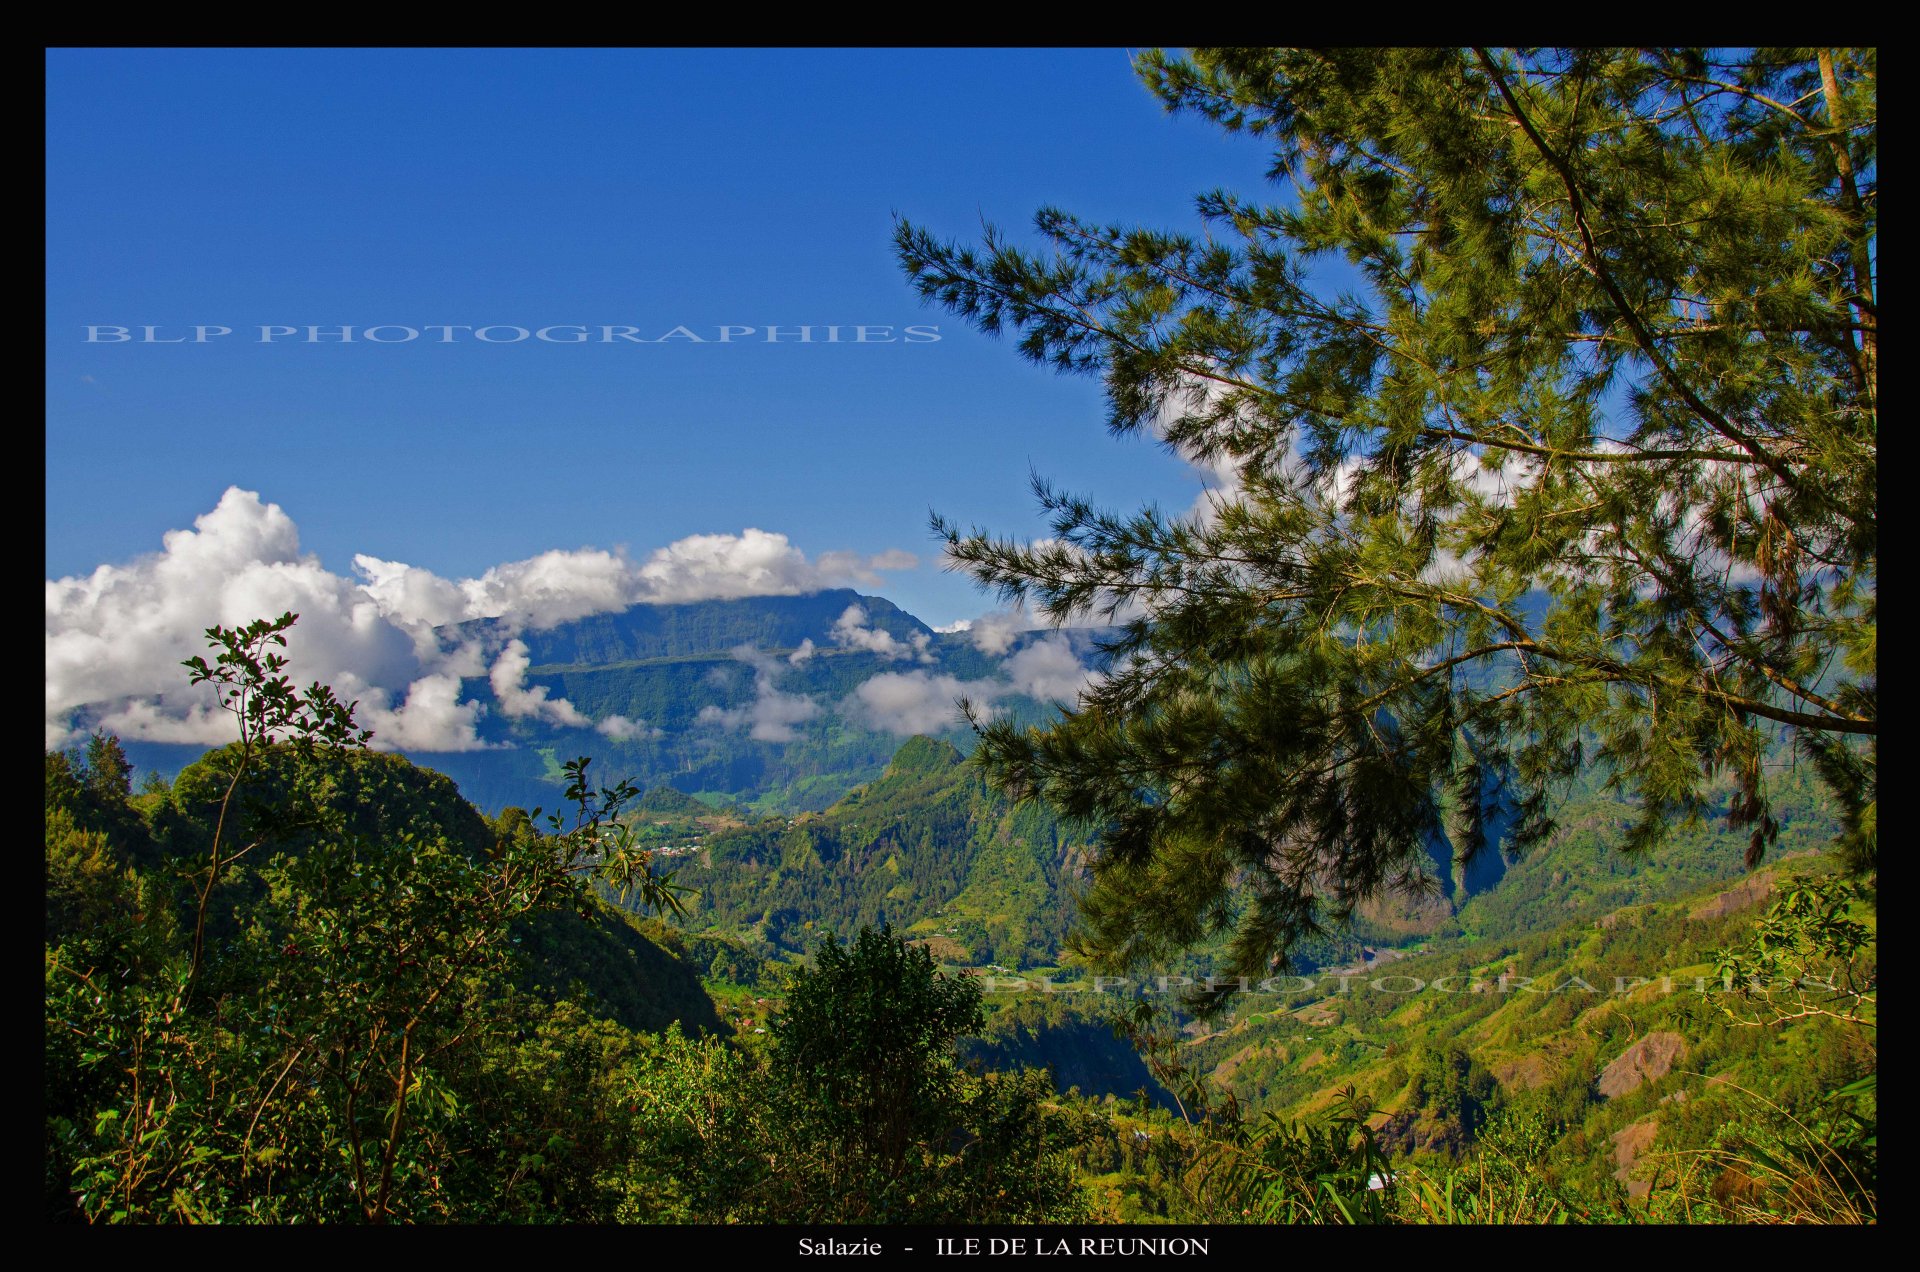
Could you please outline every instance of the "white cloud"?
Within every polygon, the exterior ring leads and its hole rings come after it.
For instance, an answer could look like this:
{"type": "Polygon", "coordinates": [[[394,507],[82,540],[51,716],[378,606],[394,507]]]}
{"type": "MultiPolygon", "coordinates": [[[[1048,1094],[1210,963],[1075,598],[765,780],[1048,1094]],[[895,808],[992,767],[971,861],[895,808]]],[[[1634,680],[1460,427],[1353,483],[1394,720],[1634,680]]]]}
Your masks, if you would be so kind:
{"type": "Polygon", "coordinates": [[[984,615],[970,622],[965,629],[977,650],[992,656],[1003,655],[1027,628],[1025,615],[1017,612],[996,612],[984,615]]]}
{"type": "Polygon", "coordinates": [[[885,584],[877,571],[912,569],[919,563],[913,555],[893,548],[871,557],[843,551],[825,552],[813,563],[783,535],[750,528],[738,535],[720,534],[690,536],[654,552],[638,572],[641,590],[635,599],[653,603],[683,602],[765,595],[797,595],[852,583],[875,587],[885,584]]]}
{"type": "Polygon", "coordinates": [[[620,741],[639,739],[653,739],[663,736],[663,730],[648,725],[643,721],[630,719],[623,715],[613,713],[594,726],[597,731],[613,740],[620,741]]]}
{"type": "Polygon", "coordinates": [[[640,603],[677,603],[771,595],[797,595],[855,583],[877,586],[883,582],[875,570],[913,568],[918,558],[895,549],[872,556],[830,551],[811,561],[783,535],[750,528],[738,534],[691,535],[654,551],[638,565],[623,553],[590,548],[548,551],[530,559],[494,566],[475,579],[448,580],[423,569],[362,554],[354,562],[364,581],[361,585],[386,616],[430,627],[474,619],[499,619],[510,630],[541,630],[594,614],[619,611],[640,603]]]}
{"type": "Polygon", "coordinates": [[[937,626],[932,629],[938,634],[954,634],[969,631],[973,624],[973,620],[961,619],[948,624],[937,626]]]}
{"type": "Polygon", "coordinates": [[[492,567],[478,578],[461,580],[458,585],[465,598],[468,618],[507,618],[511,627],[526,626],[538,631],[593,614],[620,611],[644,598],[633,568],[624,556],[602,550],[584,549],[573,551],[551,550],[530,559],[492,567]]]}
{"type": "Polygon", "coordinates": [[[871,652],[890,661],[910,659],[930,664],[937,660],[929,651],[930,638],[926,632],[916,632],[905,642],[887,631],[869,626],[869,613],[857,604],[848,606],[834,623],[830,634],[835,643],[845,648],[871,652]]]}
{"type": "MultiPolygon", "coordinates": [[[[631,603],[813,590],[837,581],[836,570],[910,568],[909,553],[810,562],[782,536],[760,531],[683,538],[635,566],[622,552],[554,551],[459,580],[366,554],[354,557],[357,578],[337,576],[300,550],[297,526],[281,507],[234,487],[190,529],[169,532],[159,553],[46,583],[46,745],[62,747],[96,726],[132,739],[214,745],[234,738],[231,719],[216,709],[211,691],[188,689],[179,663],[204,649],[203,630],[294,610],[301,618],[290,638],[291,674],[301,685],[318,679],[358,705],[358,717],[384,749],[459,751],[485,748],[476,730],[488,711],[569,728],[592,728],[617,741],[660,736],[648,723],[614,714],[596,723],[548,687],[527,684],[531,651],[517,633],[631,603]],[[455,638],[447,626],[480,618],[498,618],[504,631],[455,638]],[[463,680],[483,676],[493,688],[494,702],[462,701],[463,680]]],[[[1092,679],[1065,633],[1022,643],[1026,615],[997,612],[950,626],[1002,663],[997,676],[966,682],[920,668],[870,678],[840,704],[847,716],[895,733],[937,731],[955,722],[955,699],[968,695],[986,707],[1011,694],[1070,704],[1092,679]]],[[[771,742],[789,741],[825,708],[819,700],[780,689],[781,677],[817,653],[809,639],[783,659],[748,647],[733,653],[753,674],[753,699],[737,708],[708,708],[699,719],[771,742]]],[[[934,662],[926,632],[903,638],[873,627],[865,608],[851,605],[833,625],[834,642],[897,661],[934,662]]]]}
{"type": "MultiPolygon", "coordinates": [[[[299,684],[319,680],[360,703],[359,719],[375,730],[375,747],[466,751],[484,746],[474,730],[487,707],[459,699],[462,678],[488,675],[504,711],[580,728],[593,723],[563,699],[524,686],[524,654],[502,660],[499,638],[634,604],[801,593],[877,578],[875,571],[912,568],[918,560],[896,549],[870,556],[828,552],[813,562],[782,535],[763,531],[691,536],[656,550],[637,564],[622,551],[558,550],[493,567],[474,578],[448,579],[409,564],[362,553],[352,558],[356,578],[334,574],[300,550],[298,529],[284,508],[234,486],[189,529],[168,532],[161,551],[81,576],[46,580],[46,746],[65,746],[93,727],[111,728],[125,738],[216,745],[235,737],[229,717],[211,708],[211,691],[188,691],[179,662],[205,650],[204,629],[292,611],[301,617],[290,638],[291,673],[299,684]],[[447,625],[485,618],[499,620],[500,631],[485,638],[454,638],[447,625]]],[[[639,736],[643,722],[597,726],[610,736],[639,736]]],[[[756,726],[778,731],[780,708],[768,708],[756,726]]]]}
{"type": "Polygon", "coordinates": [[[398,738],[426,734],[474,748],[478,738],[457,732],[473,715],[448,716],[437,694],[437,645],[385,616],[379,602],[361,586],[326,571],[315,557],[300,554],[297,528],[282,508],[233,487],[189,529],[168,532],[162,551],[120,566],[103,565],[87,576],[46,581],[46,745],[62,746],[90,727],[110,728],[127,738],[217,745],[236,738],[231,718],[208,708],[213,692],[188,690],[180,660],[207,651],[203,631],[216,624],[231,626],[289,611],[301,616],[290,642],[288,674],[300,685],[317,679],[362,702],[362,721],[378,729],[377,745],[402,745],[398,738]]]}
{"type": "Polygon", "coordinates": [[[904,672],[883,672],[862,682],[842,704],[843,712],[866,727],[898,734],[933,733],[954,726],[962,720],[956,703],[963,697],[971,701],[982,715],[991,716],[1000,701],[1014,694],[1073,707],[1081,694],[1099,679],[1099,674],[1083,664],[1071,634],[1055,631],[1026,644],[1002,660],[994,676],[966,681],[918,668],[904,672]]]}
{"type": "Polygon", "coordinates": [[[550,698],[549,686],[526,687],[525,681],[530,664],[529,648],[524,641],[513,639],[504,648],[489,673],[489,681],[500,709],[504,715],[513,718],[534,718],[558,727],[575,728],[592,728],[594,723],[564,698],[550,698]]]}
{"type": "Polygon", "coordinates": [[[877,730],[903,735],[938,732],[960,723],[957,701],[965,695],[989,702],[1003,690],[995,681],[963,682],[952,676],[917,669],[903,673],[886,671],[860,684],[845,704],[859,722],[877,730]]]}
{"type": "Polygon", "coordinates": [[[1079,695],[1097,679],[1097,674],[1085,667],[1065,634],[1053,633],[1027,645],[1003,661],[1002,670],[1014,691],[1039,700],[1056,702],[1071,706],[1077,702],[1079,695]]]}
{"type": "Polygon", "coordinates": [[[881,575],[880,571],[903,571],[917,568],[919,560],[914,554],[898,549],[889,549],[875,555],[864,557],[856,553],[837,551],[823,553],[818,559],[818,572],[842,583],[851,583],[877,590],[886,586],[886,581],[881,575]]]}
{"type": "MultiPolygon", "coordinates": [[[[157,699],[128,699],[117,704],[95,721],[95,726],[123,738],[138,738],[151,741],[207,745],[233,740],[236,735],[232,717],[217,709],[211,702],[187,704],[184,711],[167,711],[157,699]]],[[[46,745],[51,750],[72,740],[71,734],[49,722],[46,745]]]]}
{"type": "Polygon", "coordinates": [[[421,751],[464,751],[487,749],[474,732],[483,707],[479,702],[460,702],[461,679],[451,674],[432,674],[411,683],[401,709],[392,713],[379,706],[364,714],[363,723],[375,730],[374,744],[389,749],[421,751]]]}
{"type": "Polygon", "coordinates": [[[731,651],[735,659],[752,667],[755,674],[755,696],[751,702],[735,708],[705,707],[695,716],[698,722],[731,730],[745,729],[754,741],[787,742],[798,738],[796,726],[814,718],[821,712],[820,704],[808,695],[784,693],[777,687],[777,678],[782,669],[781,661],[751,646],[740,646],[731,651]]]}
{"type": "Polygon", "coordinates": [[[792,595],[819,587],[818,572],[784,536],[750,528],[740,535],[716,534],[690,536],[655,551],[637,573],[649,601],[678,602],[757,595],[792,595]]]}
{"type": "Polygon", "coordinates": [[[428,571],[397,562],[390,562],[365,554],[357,554],[353,558],[355,569],[362,579],[361,587],[374,601],[382,615],[425,628],[462,621],[470,617],[468,600],[460,586],[428,571]]]}

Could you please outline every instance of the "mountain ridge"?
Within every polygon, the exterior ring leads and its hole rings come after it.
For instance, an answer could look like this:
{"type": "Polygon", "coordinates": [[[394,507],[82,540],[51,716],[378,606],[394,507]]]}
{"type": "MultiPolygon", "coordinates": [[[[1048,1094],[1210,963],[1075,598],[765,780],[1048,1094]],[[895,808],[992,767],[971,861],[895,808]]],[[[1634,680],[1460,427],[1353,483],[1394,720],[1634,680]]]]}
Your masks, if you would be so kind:
{"type": "MultiPolygon", "coordinates": [[[[483,748],[458,751],[401,748],[411,760],[453,778],[464,796],[492,816],[511,806],[552,808],[561,799],[561,762],[584,754],[594,760],[596,776],[737,801],[763,812],[817,811],[881,774],[903,737],[927,731],[965,749],[973,739],[951,704],[970,683],[991,683],[998,708],[1028,723],[1052,719],[1056,706],[1021,692],[1004,675],[1007,660],[1051,635],[1042,631],[998,633],[992,642],[961,632],[940,633],[886,598],[837,587],[805,594],[636,605],[532,630],[490,618],[439,628],[445,640],[487,651],[488,670],[462,677],[459,700],[481,706],[475,728],[483,748]],[[515,683],[498,683],[501,651],[518,641],[526,662],[515,683]],[[859,694],[876,680],[888,693],[871,701],[859,694]]],[[[135,766],[171,778],[200,755],[197,745],[126,741],[135,766]]]]}

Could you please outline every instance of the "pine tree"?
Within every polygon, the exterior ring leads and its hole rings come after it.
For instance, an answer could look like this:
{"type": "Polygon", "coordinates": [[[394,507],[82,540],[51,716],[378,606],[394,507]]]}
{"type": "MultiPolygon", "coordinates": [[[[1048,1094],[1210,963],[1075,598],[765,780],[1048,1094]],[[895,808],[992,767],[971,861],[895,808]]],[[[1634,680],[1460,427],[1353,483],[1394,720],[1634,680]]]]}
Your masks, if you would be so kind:
{"type": "Polygon", "coordinates": [[[1110,674],[1053,728],[984,724],[980,753],[996,783],[1100,827],[1101,853],[1080,939],[1099,964],[1133,966],[1231,929],[1233,974],[1263,973],[1304,937],[1386,887],[1418,885],[1424,845],[1450,827],[1464,856],[1487,850],[1493,821],[1517,815],[1516,847],[1547,834],[1554,790],[1593,765],[1640,810],[1627,847],[1653,845],[1676,823],[1715,814],[1748,831],[1750,866],[1776,834],[1763,767],[1792,749],[1813,762],[1842,807],[1849,863],[1871,871],[1876,847],[1877,255],[1876,56],[1874,50],[1225,50],[1144,54],[1136,69],[1164,102],[1270,145],[1278,202],[1218,190],[1198,198],[1199,234],[1093,224],[1052,208],[1035,217],[1043,247],[1027,250],[994,230],[974,249],[902,221],[895,245],[919,292],[1047,365],[1103,378],[1114,433],[1148,433],[1227,478],[1193,513],[1112,513],[1036,480],[1054,537],[1032,544],[934,519],[952,560],[984,584],[1059,621],[1117,621],[1110,674]]]}
{"type": "Polygon", "coordinates": [[[103,802],[124,802],[130,796],[132,766],[116,736],[97,730],[90,736],[85,753],[84,770],[88,789],[103,802]]]}

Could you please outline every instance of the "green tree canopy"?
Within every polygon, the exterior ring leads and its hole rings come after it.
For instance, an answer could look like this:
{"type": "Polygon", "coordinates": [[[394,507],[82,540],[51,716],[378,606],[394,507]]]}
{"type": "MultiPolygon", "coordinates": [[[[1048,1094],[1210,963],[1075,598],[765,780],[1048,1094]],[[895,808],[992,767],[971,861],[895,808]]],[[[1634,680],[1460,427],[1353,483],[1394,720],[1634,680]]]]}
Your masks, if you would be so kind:
{"type": "Polygon", "coordinates": [[[1133,965],[1230,928],[1233,972],[1259,974],[1303,937],[1386,886],[1418,884],[1423,844],[1450,821],[1464,855],[1485,849],[1490,821],[1518,815],[1518,846],[1547,833],[1553,789],[1592,764],[1641,809],[1628,846],[1651,845],[1674,823],[1713,813],[1750,830],[1750,864],[1775,834],[1763,766],[1789,742],[1814,763],[1844,808],[1850,861],[1870,870],[1875,849],[1877,481],[1876,60],[1874,50],[1230,50],[1143,55],[1137,70],[1164,102],[1270,145],[1276,202],[1219,190],[1198,197],[1199,234],[1094,224],[1051,208],[1035,218],[1044,247],[1029,251],[994,231],[975,249],[902,222],[896,247],[919,292],[1046,364],[1104,379],[1112,431],[1149,434],[1225,476],[1222,490],[1189,514],[1108,512],[1036,480],[1054,537],[1032,544],[936,520],[952,560],[984,584],[1057,620],[1121,620],[1106,679],[1051,729],[986,725],[980,754],[998,783],[1104,828],[1081,940],[1099,963],[1133,965]]]}
{"type": "Polygon", "coordinates": [[[846,946],[831,938],[818,949],[818,967],[794,972],[785,1008],[772,1024],[775,1062],[816,1105],[819,1115],[855,1167],[874,1170],[888,1183],[902,1177],[914,1146],[945,1134],[957,1119],[959,1084],[953,1061],[957,1039],[980,1030],[983,1020],[980,989],[972,981],[941,976],[925,947],[911,945],[885,927],[864,929],[846,946]]]}

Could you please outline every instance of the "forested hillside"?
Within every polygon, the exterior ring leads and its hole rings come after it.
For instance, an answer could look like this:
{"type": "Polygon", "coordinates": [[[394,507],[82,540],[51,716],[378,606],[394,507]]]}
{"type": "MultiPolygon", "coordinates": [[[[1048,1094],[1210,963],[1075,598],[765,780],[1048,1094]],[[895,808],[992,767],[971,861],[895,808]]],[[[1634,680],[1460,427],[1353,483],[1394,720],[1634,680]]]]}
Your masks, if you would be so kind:
{"type": "Polygon", "coordinates": [[[802,814],[714,835],[678,877],[698,893],[688,906],[688,921],[794,953],[806,952],[827,932],[849,934],[864,926],[892,925],[929,943],[943,961],[968,966],[1030,966],[1057,962],[1071,916],[1072,888],[1081,841],[1039,809],[1015,807],[989,793],[979,775],[953,746],[932,738],[913,738],[902,745],[880,777],[818,814],[802,814]]]}
{"type": "Polygon", "coordinates": [[[99,734],[85,750],[46,756],[46,1215],[103,1222],[1006,1220],[1085,1217],[1061,1122],[1040,1074],[962,1072],[952,1049],[983,1024],[978,989],[938,972],[924,950],[881,931],[814,947],[815,965],[780,976],[778,1015],[743,1009],[739,991],[768,977],[760,956],[727,940],[637,920],[604,897],[672,913],[677,892],[619,817],[634,802],[653,816],[708,816],[672,793],[641,801],[630,784],[592,785],[584,763],[570,767],[572,813],[541,828],[517,808],[491,821],[464,802],[446,777],[362,748],[349,708],[318,687],[304,695],[271,675],[289,617],[230,631],[214,676],[233,686],[241,740],[134,795],[120,744],[99,734]],[[739,1035],[721,1020],[705,976],[739,1022],[770,1019],[739,1035]]]}
{"type": "MultiPolygon", "coordinates": [[[[1396,935],[1366,921],[1205,1023],[1185,1011],[1180,989],[1207,957],[1154,979],[1099,988],[1062,952],[1086,844],[1048,815],[990,793],[975,767],[940,739],[909,739],[878,778],[818,814],[764,818],[665,789],[594,788],[574,769],[575,819],[541,829],[518,808],[489,820],[439,774],[352,745],[231,745],[135,795],[115,740],[47,758],[48,1213],[97,1219],[542,1218],[609,1219],[1029,1218],[1230,1222],[1276,1218],[1690,1220],[1872,1213],[1874,1160],[1873,917],[1818,855],[1791,858],[1725,888],[1735,837],[1713,826],[1634,858],[1612,846],[1607,797],[1587,790],[1555,840],[1441,905],[1431,931],[1396,935]],[[907,1059],[921,1085],[896,1095],[907,1138],[878,1137],[834,1111],[870,1088],[861,1067],[919,1012],[941,1041],[907,1059]],[[563,888],[547,868],[594,834],[581,879],[636,851],[651,888],[563,888]],[[1604,885],[1575,906],[1539,881],[1576,868],[1604,885]],[[1784,975],[1834,988],[1814,999],[1768,992],[1784,975]],[[843,1014],[857,984],[882,1014],[861,1024],[843,1014]],[[947,1126],[991,1152],[942,1149],[947,1126]],[[191,933],[205,915],[205,956],[196,969],[191,933]],[[405,1083],[398,1120],[380,1083],[405,1083]]],[[[1795,822],[1810,842],[1832,819],[1811,795],[1795,822]]]]}

